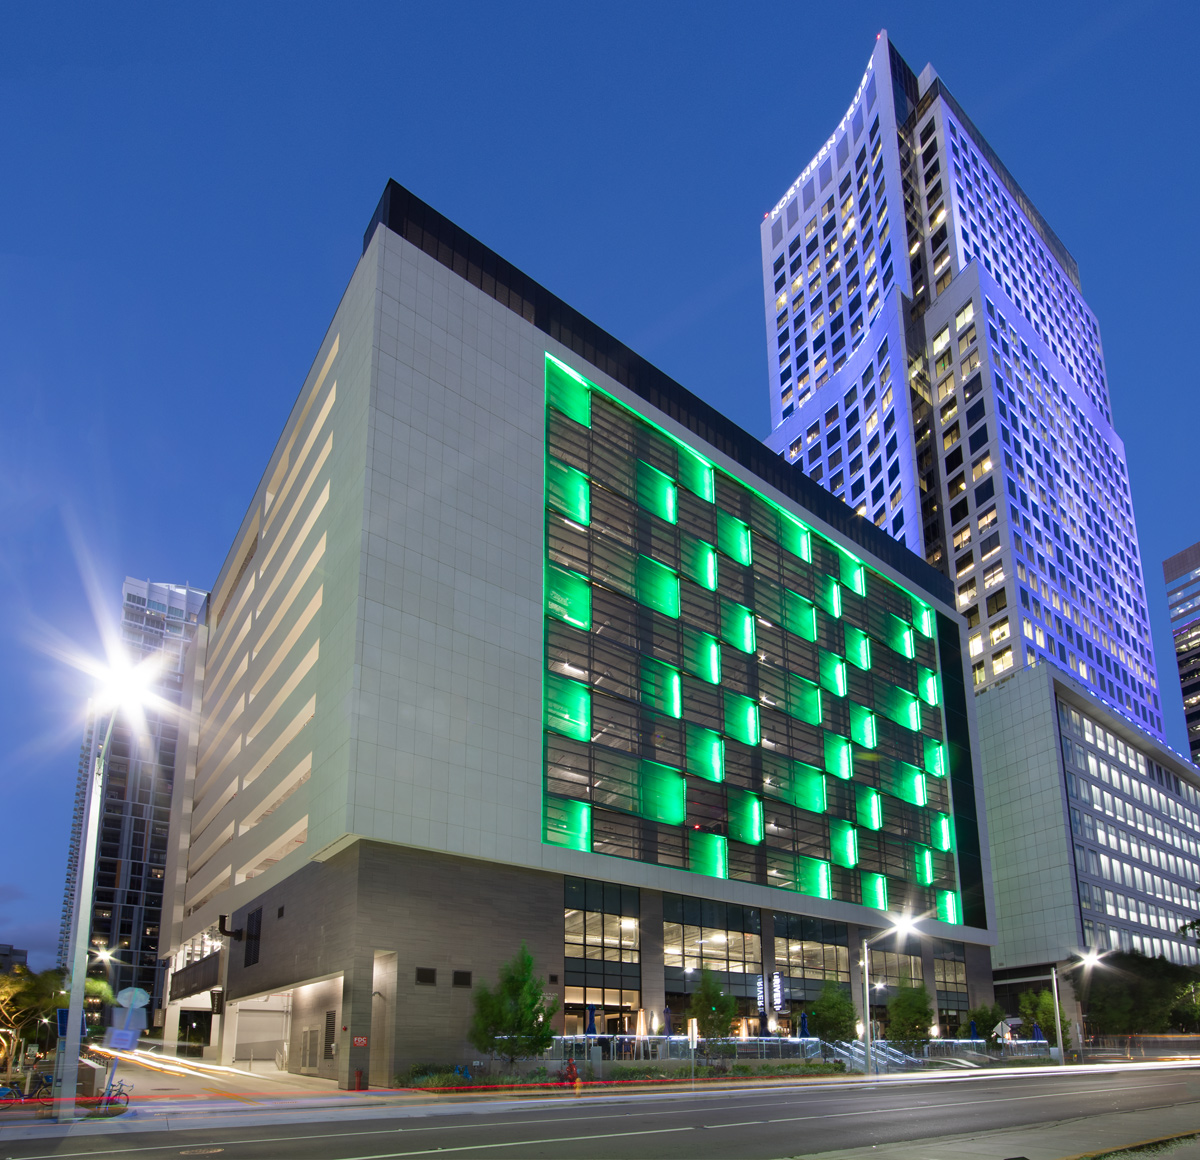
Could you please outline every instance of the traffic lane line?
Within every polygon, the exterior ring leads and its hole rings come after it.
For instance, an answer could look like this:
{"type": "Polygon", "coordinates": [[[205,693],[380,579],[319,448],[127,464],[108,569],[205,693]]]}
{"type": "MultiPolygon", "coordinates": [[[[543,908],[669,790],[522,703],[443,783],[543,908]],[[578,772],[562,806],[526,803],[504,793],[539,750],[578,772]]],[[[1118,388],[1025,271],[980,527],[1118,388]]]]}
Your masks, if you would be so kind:
{"type": "MultiPolygon", "coordinates": [[[[474,1151],[545,1145],[551,1143],[562,1143],[674,1133],[698,1130],[719,1130],[729,1128],[841,1118],[879,1114],[880,1109],[871,1109],[730,1123],[600,1134],[586,1133],[565,1137],[551,1138],[536,1138],[514,1141],[431,1148],[398,1152],[340,1157],[339,1160],[402,1160],[406,1157],[445,1152],[474,1151]]],[[[917,1112],[932,1108],[977,1106],[978,1101],[955,1101],[938,1104],[926,1104],[911,1108],[889,1110],[905,1112],[917,1112]]],[[[1006,1097],[989,1101],[993,1103],[1010,1102],[1058,1097],[1063,1093],[1042,1093],[1033,1095],[1006,1097]]],[[[1126,1088],[1094,1089],[1090,1094],[1102,1094],[1114,1091],[1126,1091],[1126,1088]]],[[[1186,1086],[1181,1083],[1160,1086],[1186,1086]]]]}

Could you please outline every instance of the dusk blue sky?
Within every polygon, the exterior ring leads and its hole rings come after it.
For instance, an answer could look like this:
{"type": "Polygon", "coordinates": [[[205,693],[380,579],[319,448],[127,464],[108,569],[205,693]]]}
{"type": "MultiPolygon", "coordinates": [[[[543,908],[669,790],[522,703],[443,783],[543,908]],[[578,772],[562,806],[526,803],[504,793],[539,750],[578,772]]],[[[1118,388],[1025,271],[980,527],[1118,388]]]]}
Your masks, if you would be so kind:
{"type": "Polygon", "coordinates": [[[0,611],[0,718],[5,824],[0,852],[0,941],[30,947],[36,967],[53,963],[87,682],[43,649],[56,632],[95,652],[100,646],[74,543],[82,542],[115,614],[123,576],[211,584],[360,252],[362,235],[387,179],[393,177],[754,434],[766,436],[769,416],[757,225],[844,114],[881,27],[917,71],[929,60],[1080,264],[1084,293],[1101,324],[1116,427],[1126,443],[1170,741],[1185,747],[1160,560],[1198,539],[1194,441],[1200,418],[1190,344],[1198,323],[1193,56],[1200,10],[1187,3],[975,5],[392,4],[360,5],[5,5],[0,19],[0,611]]]}

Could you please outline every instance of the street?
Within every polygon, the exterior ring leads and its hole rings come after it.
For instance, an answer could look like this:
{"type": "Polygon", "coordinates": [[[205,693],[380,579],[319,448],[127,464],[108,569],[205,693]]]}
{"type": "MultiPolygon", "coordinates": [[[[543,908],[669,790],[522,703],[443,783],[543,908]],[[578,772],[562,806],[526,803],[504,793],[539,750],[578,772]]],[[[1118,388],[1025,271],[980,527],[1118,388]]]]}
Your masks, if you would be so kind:
{"type": "Polygon", "coordinates": [[[1134,1134],[1110,1140],[1113,1146],[1151,1137],[1151,1129],[1172,1111],[1200,1128],[1200,1070],[1193,1065],[1165,1069],[1077,1070],[1038,1069],[1020,1073],[920,1078],[882,1082],[759,1087],[743,1091],[681,1091],[525,1099],[449,1104],[414,1096],[356,1095],[354,1107],[273,1109],[262,1105],[180,1106],[177,1111],[140,1110],[141,1119],[129,1119],[40,1140],[34,1128],[0,1134],[0,1156],[79,1158],[109,1155],[136,1156],[147,1160],[180,1155],[220,1155],[225,1160],[285,1157],[300,1160],[387,1160],[449,1152],[470,1156],[595,1158],[802,1157],[837,1150],[863,1150],[898,1141],[960,1135],[978,1136],[995,1130],[1079,1119],[1079,1135],[1108,1115],[1134,1134]]]}

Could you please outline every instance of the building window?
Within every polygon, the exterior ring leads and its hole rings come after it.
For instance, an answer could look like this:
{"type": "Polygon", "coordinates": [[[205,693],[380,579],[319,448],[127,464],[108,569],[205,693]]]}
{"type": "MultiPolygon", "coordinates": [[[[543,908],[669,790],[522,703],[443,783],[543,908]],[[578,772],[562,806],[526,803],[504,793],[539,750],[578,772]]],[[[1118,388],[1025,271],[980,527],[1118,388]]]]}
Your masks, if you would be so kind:
{"type": "MultiPolygon", "coordinates": [[[[472,985],[472,971],[454,970],[452,976],[452,986],[458,988],[470,988],[472,985]]],[[[550,982],[557,982],[557,976],[551,975],[550,982]]]]}
{"type": "Polygon", "coordinates": [[[663,896],[664,930],[664,966],[681,967],[686,974],[701,969],[748,974],[761,973],[761,916],[757,908],[668,894],[663,896]]]}
{"type": "Polygon", "coordinates": [[[244,968],[259,963],[262,920],[262,908],[260,906],[246,915],[244,955],[244,968]]]}
{"type": "Polygon", "coordinates": [[[423,986],[436,986],[437,980],[437,972],[435,968],[421,967],[417,967],[415,971],[415,984],[423,986]]]}

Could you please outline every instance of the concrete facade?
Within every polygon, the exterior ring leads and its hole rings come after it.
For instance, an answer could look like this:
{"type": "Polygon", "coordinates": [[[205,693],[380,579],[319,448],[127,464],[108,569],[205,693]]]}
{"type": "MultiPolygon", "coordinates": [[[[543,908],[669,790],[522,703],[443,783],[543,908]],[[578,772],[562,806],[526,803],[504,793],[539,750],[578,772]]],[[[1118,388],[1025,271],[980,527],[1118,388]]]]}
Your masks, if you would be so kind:
{"type": "MultiPolygon", "coordinates": [[[[743,481],[930,607],[948,687],[961,680],[966,651],[951,594],[927,568],[813,488],[815,512],[796,502],[792,472],[761,479],[739,459],[751,445],[773,472],[779,461],[672,383],[677,399],[637,395],[618,363],[638,357],[599,332],[609,349],[580,354],[541,317],[540,287],[520,297],[523,276],[466,238],[462,265],[438,257],[438,242],[372,223],[361,258],[212,593],[210,626],[192,650],[193,748],[172,809],[170,944],[162,947],[180,972],[225,942],[217,923],[237,932],[225,957],[221,1057],[240,1057],[239,1012],[266,996],[290,994],[286,1066],[339,1080],[384,1083],[407,1062],[477,1057],[464,1041],[471,993],[454,972],[488,983],[524,940],[555,994],[586,990],[564,953],[564,877],[634,888],[641,938],[637,971],[624,961],[608,977],[637,980],[637,1006],[657,1011],[666,1003],[663,898],[691,895],[761,914],[764,971],[776,908],[836,925],[843,948],[859,926],[887,927],[885,915],[862,904],[553,844],[545,838],[544,786],[546,358],[554,355],[743,481]],[[435,983],[417,983],[417,970],[436,970],[435,983]],[[471,269],[476,246],[485,272],[471,269]]],[[[972,994],[988,992],[978,949],[991,941],[983,804],[969,698],[962,708],[929,710],[930,731],[954,731],[946,786],[964,843],[945,859],[963,893],[968,919],[948,900],[947,921],[925,920],[927,937],[970,946],[972,994]]]]}

